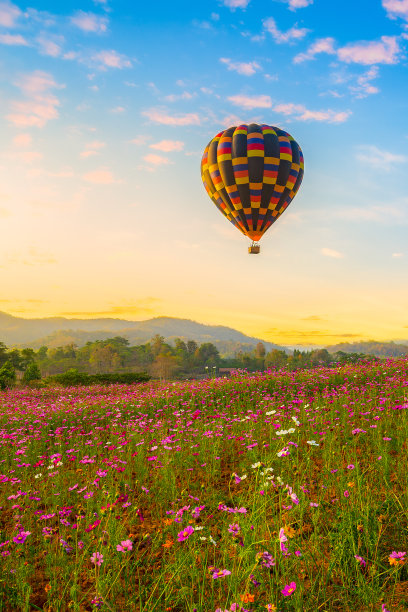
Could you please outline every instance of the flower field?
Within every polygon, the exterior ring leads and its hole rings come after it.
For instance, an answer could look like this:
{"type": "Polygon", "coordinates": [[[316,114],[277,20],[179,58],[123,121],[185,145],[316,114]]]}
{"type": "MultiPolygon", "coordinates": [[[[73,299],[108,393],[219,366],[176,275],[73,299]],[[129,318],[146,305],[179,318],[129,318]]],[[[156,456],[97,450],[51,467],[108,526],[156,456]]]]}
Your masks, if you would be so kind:
{"type": "Polygon", "coordinates": [[[0,394],[0,611],[72,611],[99,610],[148,612],[343,611],[408,611],[408,495],[407,490],[408,360],[400,359],[374,363],[296,372],[238,373],[233,378],[177,383],[75,388],[17,389],[0,394]]]}

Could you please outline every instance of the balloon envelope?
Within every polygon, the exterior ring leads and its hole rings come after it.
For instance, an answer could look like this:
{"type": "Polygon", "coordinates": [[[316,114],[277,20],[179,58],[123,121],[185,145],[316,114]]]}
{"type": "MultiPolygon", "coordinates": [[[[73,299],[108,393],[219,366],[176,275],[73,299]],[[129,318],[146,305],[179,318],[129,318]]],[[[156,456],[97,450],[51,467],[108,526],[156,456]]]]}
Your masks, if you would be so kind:
{"type": "Polygon", "coordinates": [[[231,127],[215,136],[207,146],[202,157],[201,168],[202,181],[209,196],[225,217],[246,236],[255,241],[259,240],[268,229],[284,212],[298,191],[303,177],[304,163],[302,151],[294,139],[286,132],[276,127],[266,125],[250,124],[231,127]]]}

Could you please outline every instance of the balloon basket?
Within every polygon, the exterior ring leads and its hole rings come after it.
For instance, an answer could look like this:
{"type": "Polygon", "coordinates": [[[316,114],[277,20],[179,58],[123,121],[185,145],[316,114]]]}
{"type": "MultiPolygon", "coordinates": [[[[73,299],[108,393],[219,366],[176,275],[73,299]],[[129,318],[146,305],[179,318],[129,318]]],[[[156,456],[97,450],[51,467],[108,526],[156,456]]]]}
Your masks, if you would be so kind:
{"type": "Polygon", "coordinates": [[[248,253],[251,254],[259,254],[260,252],[260,245],[253,242],[248,248],[248,253]]]}

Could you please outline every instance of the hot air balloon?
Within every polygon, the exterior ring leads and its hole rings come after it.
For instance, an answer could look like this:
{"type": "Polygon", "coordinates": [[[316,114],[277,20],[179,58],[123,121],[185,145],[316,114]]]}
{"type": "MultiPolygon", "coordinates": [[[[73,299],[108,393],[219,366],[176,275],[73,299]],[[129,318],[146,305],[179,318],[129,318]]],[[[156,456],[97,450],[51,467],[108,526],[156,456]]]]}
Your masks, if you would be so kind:
{"type": "Polygon", "coordinates": [[[304,173],[304,163],[302,151],[292,136],[279,128],[262,124],[253,124],[231,127],[217,134],[206,147],[201,161],[201,175],[204,186],[209,196],[217,207],[228,220],[246,236],[253,241],[247,252],[254,254],[260,253],[260,246],[256,243],[287,208],[299,189],[304,173]]]}

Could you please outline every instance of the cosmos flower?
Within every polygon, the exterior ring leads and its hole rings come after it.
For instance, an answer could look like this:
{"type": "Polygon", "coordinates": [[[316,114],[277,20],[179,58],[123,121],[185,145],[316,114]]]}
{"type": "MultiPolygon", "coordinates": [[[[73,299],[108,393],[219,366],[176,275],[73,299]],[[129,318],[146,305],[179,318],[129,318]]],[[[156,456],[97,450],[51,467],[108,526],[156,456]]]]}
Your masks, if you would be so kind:
{"type": "Polygon", "coordinates": [[[284,589],[281,590],[282,595],[286,597],[289,596],[291,596],[296,589],[296,583],[292,581],[289,585],[285,585],[284,589]]]}
{"type": "Polygon", "coordinates": [[[178,533],[178,537],[177,538],[179,542],[182,542],[188,539],[194,532],[194,528],[190,526],[187,526],[185,529],[178,533]]]}
{"type": "Polygon", "coordinates": [[[122,541],[121,543],[116,546],[117,551],[123,552],[130,551],[132,550],[133,546],[132,541],[129,539],[122,541]]]}
{"type": "Polygon", "coordinates": [[[102,565],[104,559],[103,558],[103,554],[102,554],[98,552],[94,552],[90,559],[93,564],[99,567],[102,565]]]}

